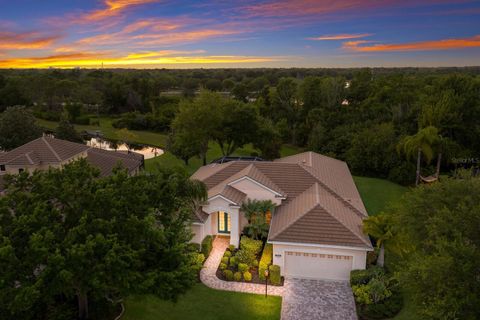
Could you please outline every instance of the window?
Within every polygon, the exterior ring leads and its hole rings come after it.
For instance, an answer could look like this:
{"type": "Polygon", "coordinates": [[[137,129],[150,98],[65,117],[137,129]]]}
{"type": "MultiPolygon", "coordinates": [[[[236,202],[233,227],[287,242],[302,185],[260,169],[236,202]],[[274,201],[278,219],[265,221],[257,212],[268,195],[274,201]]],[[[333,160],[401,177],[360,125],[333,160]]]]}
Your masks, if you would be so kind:
{"type": "Polygon", "coordinates": [[[5,165],[0,165],[0,171],[6,171],[5,165]]]}
{"type": "Polygon", "coordinates": [[[21,173],[25,170],[23,168],[19,168],[18,171],[20,173],[21,173]]]}

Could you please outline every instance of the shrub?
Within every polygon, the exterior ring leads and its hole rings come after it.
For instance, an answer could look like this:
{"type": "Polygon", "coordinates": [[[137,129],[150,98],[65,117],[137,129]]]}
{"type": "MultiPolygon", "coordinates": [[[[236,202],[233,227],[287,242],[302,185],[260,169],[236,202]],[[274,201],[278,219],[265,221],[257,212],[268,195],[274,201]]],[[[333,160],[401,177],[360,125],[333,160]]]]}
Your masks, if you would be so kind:
{"type": "Polygon", "coordinates": [[[398,289],[398,285],[397,281],[387,276],[383,268],[376,266],[365,270],[359,270],[351,273],[351,277],[352,289],[357,306],[358,313],[361,319],[378,319],[391,318],[399,312],[403,305],[403,301],[402,296],[398,289]]]}
{"type": "Polygon", "coordinates": [[[257,268],[259,265],[259,264],[258,260],[255,259],[252,264],[253,267],[257,268]]]}
{"type": "Polygon", "coordinates": [[[361,306],[358,309],[358,311],[360,318],[371,319],[379,319],[392,318],[399,313],[403,306],[403,299],[402,294],[397,290],[393,290],[391,296],[380,303],[361,306]]]}
{"type": "Polygon", "coordinates": [[[200,244],[191,242],[191,243],[188,244],[188,251],[193,252],[200,252],[200,244]]]}
{"type": "Polygon", "coordinates": [[[229,263],[230,266],[235,267],[237,266],[238,262],[237,258],[234,256],[230,258],[229,263]]]}
{"type": "Polygon", "coordinates": [[[231,253],[232,252],[235,250],[235,247],[232,243],[231,245],[229,245],[228,249],[231,253]]]}
{"type": "Polygon", "coordinates": [[[380,267],[376,266],[374,266],[364,270],[355,270],[351,271],[350,278],[350,282],[351,286],[358,285],[367,284],[370,280],[376,276],[384,274],[384,270],[380,267]]]}
{"type": "Polygon", "coordinates": [[[238,262],[241,263],[243,263],[249,265],[249,266],[252,265],[253,261],[256,260],[256,257],[254,253],[247,250],[240,249],[236,254],[235,257],[236,257],[238,262]]]}
{"type": "Polygon", "coordinates": [[[227,265],[223,263],[219,263],[221,264],[219,266],[220,270],[225,270],[227,267],[227,265]]]}
{"type": "Polygon", "coordinates": [[[246,282],[250,282],[252,279],[252,274],[249,272],[247,271],[243,273],[243,277],[246,282]]]}
{"type": "Polygon", "coordinates": [[[240,249],[248,251],[256,255],[260,253],[263,244],[261,240],[255,240],[250,238],[246,236],[242,236],[240,242],[240,249]]]}
{"type": "Polygon", "coordinates": [[[235,272],[233,276],[234,280],[237,281],[241,281],[242,277],[242,273],[240,272],[235,272]]]}
{"type": "Polygon", "coordinates": [[[265,280],[265,270],[267,270],[268,266],[272,264],[273,256],[273,246],[274,245],[266,243],[264,248],[263,251],[262,256],[258,265],[259,269],[258,271],[260,280],[265,280]]]}
{"type": "Polygon", "coordinates": [[[232,256],[232,252],[231,252],[227,250],[227,252],[226,250],[223,256],[224,257],[231,257],[232,256]]]}
{"type": "Polygon", "coordinates": [[[281,283],[280,266],[276,265],[270,265],[269,268],[269,274],[270,282],[275,285],[280,285],[281,283]]]}
{"type": "Polygon", "coordinates": [[[233,279],[233,272],[231,270],[225,269],[223,272],[225,277],[227,281],[232,281],[233,279]]]}
{"type": "Polygon", "coordinates": [[[224,257],[221,259],[221,263],[226,264],[228,265],[229,261],[229,258],[228,257],[224,257]]]}
{"type": "Polygon", "coordinates": [[[201,250],[203,254],[204,254],[206,258],[208,257],[213,247],[213,238],[211,235],[207,235],[202,241],[201,246],[201,250]]]}
{"type": "Polygon", "coordinates": [[[201,269],[205,260],[204,254],[195,252],[191,255],[192,262],[191,262],[193,269],[195,272],[199,272],[201,269]]]}
{"type": "Polygon", "coordinates": [[[243,263],[239,263],[238,265],[238,269],[240,272],[244,272],[248,271],[249,267],[248,265],[243,263]]]}

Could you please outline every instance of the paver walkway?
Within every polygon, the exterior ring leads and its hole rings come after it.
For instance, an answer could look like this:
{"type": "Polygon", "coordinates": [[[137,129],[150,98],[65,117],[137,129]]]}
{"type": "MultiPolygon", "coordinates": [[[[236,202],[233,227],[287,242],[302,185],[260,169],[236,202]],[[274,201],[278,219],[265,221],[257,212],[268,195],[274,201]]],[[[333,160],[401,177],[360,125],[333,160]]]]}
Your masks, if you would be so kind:
{"type": "Polygon", "coordinates": [[[357,318],[353,294],[350,286],[347,281],[333,281],[321,280],[299,279],[290,278],[285,281],[285,291],[282,302],[282,320],[303,320],[307,319],[330,320],[356,320],[357,318]]]}
{"type": "MultiPolygon", "coordinates": [[[[354,300],[350,286],[348,282],[298,279],[289,278],[285,280],[284,287],[268,286],[268,295],[283,296],[282,305],[281,320],[357,320],[354,300]]],[[[207,286],[216,289],[221,290],[261,294],[265,294],[265,286],[260,284],[233,282],[229,282],[219,279],[216,275],[216,271],[225,251],[229,244],[228,238],[216,237],[213,243],[213,248],[200,273],[200,279],[207,286]]]]}
{"type": "MultiPolygon", "coordinates": [[[[242,292],[260,294],[265,294],[265,286],[260,284],[247,283],[241,282],[230,282],[219,279],[216,275],[216,272],[220,263],[224,253],[229,244],[228,238],[216,237],[213,243],[213,248],[200,273],[200,278],[203,283],[209,287],[216,289],[230,291],[242,292]]],[[[282,296],[284,291],[284,287],[268,286],[268,294],[271,295],[282,296]]]]}

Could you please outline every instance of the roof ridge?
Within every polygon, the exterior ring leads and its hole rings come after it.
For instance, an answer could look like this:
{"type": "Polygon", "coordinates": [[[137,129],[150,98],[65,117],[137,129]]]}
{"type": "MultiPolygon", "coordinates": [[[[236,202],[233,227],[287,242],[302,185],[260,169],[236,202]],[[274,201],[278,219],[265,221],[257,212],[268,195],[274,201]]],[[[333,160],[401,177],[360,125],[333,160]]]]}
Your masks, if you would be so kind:
{"type": "Polygon", "coordinates": [[[334,219],[340,223],[340,224],[346,228],[353,234],[358,238],[364,243],[370,246],[371,246],[371,242],[370,244],[369,241],[367,241],[362,237],[358,235],[356,231],[353,230],[339,219],[333,214],[325,207],[318,203],[317,207],[318,206],[319,206],[334,219]]]}
{"type": "Polygon", "coordinates": [[[30,163],[31,164],[33,165],[34,163],[32,159],[30,158],[29,154],[33,152],[34,151],[30,151],[30,152],[25,153],[25,155],[27,159],[30,163]]]}
{"type": "Polygon", "coordinates": [[[365,214],[358,209],[336,192],[330,187],[323,182],[314,174],[305,168],[305,166],[301,165],[299,166],[303,168],[303,169],[316,179],[319,184],[331,194],[336,198],[340,200],[343,203],[349,208],[353,210],[355,214],[356,214],[362,218],[364,218],[365,214]]]}
{"type": "MultiPolygon", "coordinates": [[[[282,194],[282,196],[286,196],[287,194],[287,193],[283,191],[280,187],[269,178],[255,163],[251,163],[252,167],[253,168],[261,175],[265,178],[275,187],[277,192],[282,194]]],[[[256,181],[260,183],[262,182],[256,181]]],[[[263,186],[263,183],[262,184],[263,186]]]]}
{"type": "MultiPolygon", "coordinates": [[[[317,206],[319,205],[319,200],[318,193],[316,192],[315,197],[314,205],[310,208],[307,208],[304,212],[294,219],[290,223],[286,225],[274,234],[271,235],[271,237],[275,237],[282,233],[284,231],[291,226],[306,214],[312,210],[317,206]]],[[[308,191],[310,191],[314,186],[316,190],[314,191],[318,191],[318,187],[317,183],[314,183],[313,185],[306,190],[301,194],[285,205],[287,206],[292,205],[292,203],[300,201],[301,200],[297,200],[303,195],[306,195],[308,191]]],[[[275,213],[273,217],[272,219],[274,219],[275,215],[275,213]]],[[[270,233],[268,237],[270,238],[270,233]]]]}
{"type": "Polygon", "coordinates": [[[61,162],[62,161],[60,157],[56,152],[52,146],[50,144],[45,138],[45,136],[42,136],[42,139],[49,149],[54,155],[57,159],[57,160],[61,162]]]}

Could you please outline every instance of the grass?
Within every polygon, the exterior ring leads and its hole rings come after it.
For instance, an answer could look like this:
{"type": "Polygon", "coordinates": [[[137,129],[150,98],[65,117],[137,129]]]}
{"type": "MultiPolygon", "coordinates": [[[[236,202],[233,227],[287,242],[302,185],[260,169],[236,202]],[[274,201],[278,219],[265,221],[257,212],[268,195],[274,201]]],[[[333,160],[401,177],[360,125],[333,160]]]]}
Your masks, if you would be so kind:
{"type": "MultiPolygon", "coordinates": [[[[104,135],[108,139],[112,139],[114,140],[119,139],[118,132],[120,130],[113,127],[112,124],[113,118],[99,117],[99,125],[73,125],[77,131],[85,131],[83,130],[93,131],[100,130],[104,135]]],[[[130,131],[134,136],[133,142],[155,146],[162,148],[166,146],[167,139],[167,135],[148,131],[144,131],[130,130],[130,131]]],[[[45,120],[37,118],[37,124],[42,127],[50,130],[54,130],[58,126],[58,122],[45,120]]]]}
{"type": "Polygon", "coordinates": [[[388,209],[389,204],[393,203],[399,200],[408,189],[407,188],[394,183],[387,180],[375,178],[354,176],[354,181],[359,191],[369,215],[375,215],[387,209],[388,209]]]}
{"type": "Polygon", "coordinates": [[[191,320],[195,319],[210,320],[218,320],[222,319],[237,320],[253,319],[264,320],[280,319],[281,303],[281,297],[269,296],[266,298],[262,295],[258,295],[234,292],[222,291],[211,289],[201,284],[197,284],[176,302],[164,301],[151,295],[134,297],[127,299],[126,304],[126,312],[121,320],[191,320]]]}

